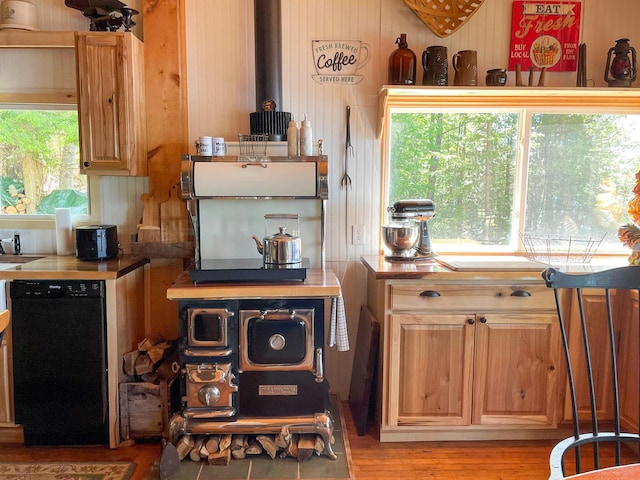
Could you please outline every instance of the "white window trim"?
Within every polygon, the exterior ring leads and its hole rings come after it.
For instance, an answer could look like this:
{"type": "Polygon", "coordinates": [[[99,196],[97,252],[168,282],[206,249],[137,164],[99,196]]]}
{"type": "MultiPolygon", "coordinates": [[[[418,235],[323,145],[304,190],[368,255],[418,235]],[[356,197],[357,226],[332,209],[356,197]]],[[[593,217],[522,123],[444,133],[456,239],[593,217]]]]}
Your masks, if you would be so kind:
{"type": "MultiPolygon", "coordinates": [[[[516,183],[521,198],[514,198],[514,204],[512,228],[517,229],[512,237],[517,244],[498,247],[486,246],[481,249],[475,249],[467,251],[474,254],[489,253],[506,254],[524,254],[524,246],[516,231],[521,231],[524,218],[520,218],[520,211],[526,200],[526,183],[527,167],[524,152],[529,151],[525,133],[530,126],[532,114],[542,112],[546,113],[565,112],[570,108],[572,112],[595,113],[605,113],[613,109],[622,114],[640,114],[640,90],[629,88],[571,88],[555,89],[535,87],[521,88],[483,88],[471,89],[456,87],[443,87],[433,88],[384,86],[379,95],[379,112],[378,137],[382,137],[383,175],[381,186],[380,225],[386,221],[386,210],[388,202],[387,187],[388,182],[390,150],[389,131],[391,114],[397,112],[457,110],[512,111],[522,112],[523,118],[519,132],[516,183]]],[[[465,248],[458,245],[456,253],[467,252],[465,248]]],[[[384,245],[381,238],[380,245],[384,245]]]]}

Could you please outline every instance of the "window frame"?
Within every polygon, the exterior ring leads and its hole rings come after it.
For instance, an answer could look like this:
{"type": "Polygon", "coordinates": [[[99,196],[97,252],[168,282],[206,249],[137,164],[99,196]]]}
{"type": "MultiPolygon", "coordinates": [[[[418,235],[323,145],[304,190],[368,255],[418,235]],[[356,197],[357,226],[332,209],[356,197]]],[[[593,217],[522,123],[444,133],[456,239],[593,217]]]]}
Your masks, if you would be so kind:
{"type": "MultiPolygon", "coordinates": [[[[536,113],[568,113],[568,111],[579,113],[605,113],[613,111],[623,114],[640,114],[640,92],[635,89],[615,88],[586,88],[582,89],[568,88],[555,89],[535,87],[523,88],[481,88],[473,89],[454,87],[425,88],[421,87],[400,87],[384,86],[379,95],[379,120],[377,133],[382,142],[382,146],[380,225],[386,222],[387,194],[389,178],[390,136],[391,113],[418,111],[454,110],[467,111],[471,110],[512,111],[524,112],[518,134],[518,147],[516,163],[516,193],[520,193],[514,200],[514,207],[512,229],[521,229],[524,221],[520,214],[526,201],[527,162],[525,153],[528,149],[531,116],[536,113]]],[[[456,251],[446,251],[441,253],[496,254],[526,254],[521,239],[516,234],[516,246],[491,247],[475,250],[461,248],[456,251]]],[[[380,238],[381,252],[383,243],[380,238]]]]}
{"type": "MultiPolygon", "coordinates": [[[[75,92],[36,93],[0,93],[0,108],[7,106],[16,107],[39,107],[43,108],[60,106],[67,107],[72,105],[77,108],[77,96],[75,92]]],[[[55,229],[55,214],[38,214],[36,215],[0,215],[0,228],[21,229],[55,229]]],[[[89,215],[74,216],[74,225],[100,223],[100,199],[99,178],[87,174],[88,203],[89,215]]]]}

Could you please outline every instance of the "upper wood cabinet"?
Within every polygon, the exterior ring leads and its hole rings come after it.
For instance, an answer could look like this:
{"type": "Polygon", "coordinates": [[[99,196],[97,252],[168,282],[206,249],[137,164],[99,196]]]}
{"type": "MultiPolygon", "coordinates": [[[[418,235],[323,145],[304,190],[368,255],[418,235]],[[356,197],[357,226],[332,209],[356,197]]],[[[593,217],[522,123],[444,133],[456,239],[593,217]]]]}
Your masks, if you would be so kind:
{"type": "Polygon", "coordinates": [[[91,175],[120,175],[147,176],[146,125],[144,82],[144,47],[141,41],[130,32],[76,32],[75,36],[81,159],[81,172],[91,175]]]}

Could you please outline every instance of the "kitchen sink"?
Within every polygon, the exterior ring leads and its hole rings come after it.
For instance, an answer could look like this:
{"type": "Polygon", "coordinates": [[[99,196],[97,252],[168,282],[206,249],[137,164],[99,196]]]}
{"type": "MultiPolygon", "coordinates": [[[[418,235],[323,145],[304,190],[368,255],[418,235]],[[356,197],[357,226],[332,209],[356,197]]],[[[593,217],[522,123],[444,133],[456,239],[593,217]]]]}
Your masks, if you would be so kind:
{"type": "Polygon", "coordinates": [[[42,256],[26,255],[4,254],[6,255],[0,255],[0,264],[22,264],[31,262],[45,257],[42,256]]]}

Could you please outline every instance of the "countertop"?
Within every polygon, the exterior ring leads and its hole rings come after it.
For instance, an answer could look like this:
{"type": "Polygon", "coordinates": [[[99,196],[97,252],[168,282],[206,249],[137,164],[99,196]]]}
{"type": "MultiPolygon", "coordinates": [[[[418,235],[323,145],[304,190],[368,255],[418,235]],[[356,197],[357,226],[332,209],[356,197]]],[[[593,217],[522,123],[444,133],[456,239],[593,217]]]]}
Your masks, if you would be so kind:
{"type": "Polygon", "coordinates": [[[72,256],[57,256],[53,255],[42,257],[32,261],[17,264],[13,267],[0,271],[0,278],[9,280],[18,279],[28,280],[49,279],[107,280],[116,279],[148,263],[150,259],[130,256],[125,256],[99,261],[82,261],[72,256]]]}
{"type": "Polygon", "coordinates": [[[241,298],[324,298],[337,297],[341,295],[341,288],[338,280],[332,270],[322,269],[309,269],[305,281],[298,281],[271,283],[200,283],[196,285],[192,282],[188,271],[183,272],[167,290],[167,298],[172,300],[191,299],[218,299],[241,298]]]}
{"type": "MultiPolygon", "coordinates": [[[[470,269],[455,271],[442,265],[435,260],[425,261],[409,261],[405,262],[389,261],[382,255],[370,255],[361,257],[362,262],[370,273],[375,275],[375,279],[427,279],[435,281],[483,280],[513,278],[522,281],[543,282],[541,272],[548,266],[543,264],[525,269],[509,268],[504,268],[504,263],[501,256],[495,256],[495,269],[487,268],[486,264],[476,270],[470,269]]],[[[588,273],[621,266],[628,265],[626,256],[595,258],[588,264],[570,263],[554,266],[560,270],[567,272],[580,273],[588,273]]]]}

